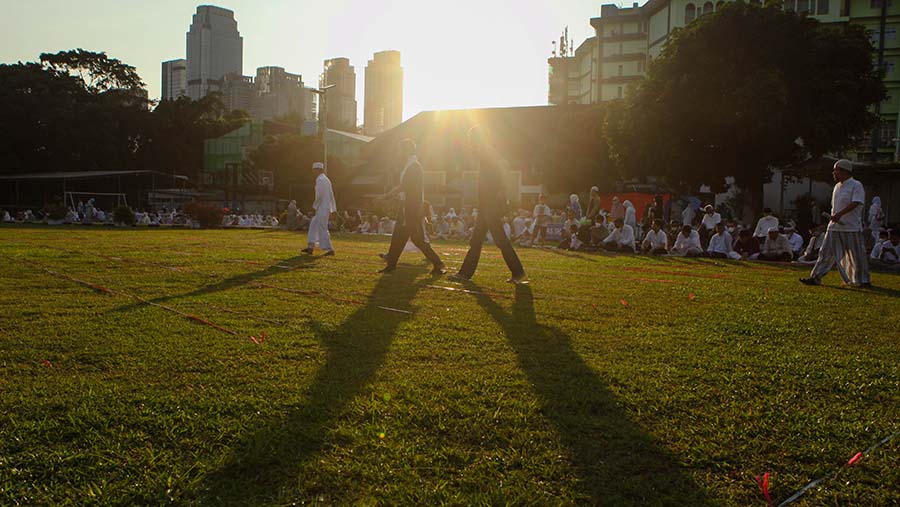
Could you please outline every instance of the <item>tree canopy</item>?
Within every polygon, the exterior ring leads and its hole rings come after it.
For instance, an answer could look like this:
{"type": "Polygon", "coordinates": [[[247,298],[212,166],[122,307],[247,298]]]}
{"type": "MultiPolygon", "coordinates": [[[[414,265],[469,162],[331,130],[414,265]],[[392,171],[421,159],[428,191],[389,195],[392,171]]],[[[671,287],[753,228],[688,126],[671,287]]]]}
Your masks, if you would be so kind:
{"type": "Polygon", "coordinates": [[[855,25],[833,27],[774,6],[760,7],[735,1],[673,33],[661,55],[650,64],[646,79],[629,91],[626,100],[609,108],[605,129],[614,160],[625,174],[635,176],[652,175],[664,177],[671,184],[691,188],[701,184],[722,185],[726,176],[733,176],[738,186],[758,195],[771,175],[771,167],[787,165],[814,156],[851,147],[878,119],[869,108],[885,98],[885,88],[873,61],[873,49],[863,27],[855,25]]]}
{"type": "Polygon", "coordinates": [[[203,166],[203,140],[223,134],[250,120],[244,111],[226,112],[220,97],[214,94],[197,101],[184,98],[174,101],[164,101],[151,110],[144,85],[134,68],[102,53],[77,49],[53,54],[42,54],[40,63],[34,62],[0,65],[0,124],[7,126],[4,136],[0,136],[0,172],[15,173],[62,171],[146,169],[182,174],[196,180],[203,166]]]}

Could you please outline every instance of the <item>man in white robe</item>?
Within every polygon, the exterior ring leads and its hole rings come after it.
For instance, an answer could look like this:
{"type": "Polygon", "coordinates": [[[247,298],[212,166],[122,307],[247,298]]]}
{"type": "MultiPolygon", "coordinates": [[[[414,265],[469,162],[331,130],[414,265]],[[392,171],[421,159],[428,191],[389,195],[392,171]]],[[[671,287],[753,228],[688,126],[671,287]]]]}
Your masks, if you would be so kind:
{"type": "Polygon", "coordinates": [[[312,169],[318,172],[315,189],[315,200],[313,204],[315,215],[309,225],[308,242],[308,247],[301,252],[312,254],[316,243],[325,251],[324,256],[332,256],[334,253],[328,228],[329,219],[337,210],[332,185],[325,173],[325,167],[323,163],[315,162],[312,169]]]}

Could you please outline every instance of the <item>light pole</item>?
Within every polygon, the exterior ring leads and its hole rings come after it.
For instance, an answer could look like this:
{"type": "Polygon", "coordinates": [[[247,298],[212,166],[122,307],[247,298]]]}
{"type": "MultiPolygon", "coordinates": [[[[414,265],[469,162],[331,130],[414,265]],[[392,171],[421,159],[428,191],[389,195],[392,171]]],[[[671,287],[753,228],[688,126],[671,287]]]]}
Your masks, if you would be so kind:
{"type": "Polygon", "coordinates": [[[322,128],[323,156],[323,163],[325,167],[325,171],[327,174],[328,166],[328,161],[327,156],[328,152],[327,141],[327,98],[326,91],[337,86],[333,84],[316,89],[309,89],[320,97],[321,109],[319,112],[322,128]]]}

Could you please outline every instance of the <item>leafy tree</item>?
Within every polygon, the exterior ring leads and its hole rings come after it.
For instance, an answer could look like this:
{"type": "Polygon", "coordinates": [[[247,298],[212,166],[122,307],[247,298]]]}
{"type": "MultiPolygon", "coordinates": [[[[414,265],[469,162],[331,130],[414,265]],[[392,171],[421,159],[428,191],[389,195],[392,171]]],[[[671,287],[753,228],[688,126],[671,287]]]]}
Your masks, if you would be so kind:
{"type": "MultiPolygon", "coordinates": [[[[275,136],[268,136],[263,143],[250,153],[247,161],[248,169],[272,171],[276,185],[276,192],[286,198],[292,187],[294,197],[303,205],[310,206],[313,200],[315,175],[311,165],[322,160],[323,146],[319,138],[297,134],[284,134],[275,136]]],[[[340,200],[344,189],[350,182],[351,177],[341,159],[335,156],[329,156],[328,161],[329,176],[335,189],[336,197],[340,200]]]]}
{"type": "Polygon", "coordinates": [[[544,182],[552,192],[568,192],[575,191],[586,192],[593,184],[608,188],[615,176],[609,154],[609,147],[603,134],[607,106],[598,105],[587,108],[574,110],[561,118],[558,125],[549,133],[548,146],[541,164],[544,169],[544,182]]]}
{"type": "Polygon", "coordinates": [[[855,25],[840,27],[825,26],[814,20],[773,6],[759,7],[736,1],[674,33],[659,58],[651,63],[647,78],[630,91],[625,101],[609,108],[606,131],[614,159],[624,173],[631,176],[654,175],[665,177],[671,185],[696,188],[699,184],[723,185],[725,176],[734,176],[737,184],[750,192],[758,208],[763,184],[771,179],[771,166],[783,166],[826,153],[851,147],[877,120],[869,108],[885,98],[885,90],[878,71],[873,66],[872,47],[863,27],[855,25]]]}
{"type": "Polygon", "coordinates": [[[44,53],[40,55],[40,61],[45,67],[56,71],[78,76],[84,85],[86,90],[92,93],[99,93],[111,90],[143,90],[145,85],[137,73],[135,67],[125,64],[116,58],[110,58],[103,52],[93,52],[79,48],[72,50],[59,52],[54,54],[44,53]]]}

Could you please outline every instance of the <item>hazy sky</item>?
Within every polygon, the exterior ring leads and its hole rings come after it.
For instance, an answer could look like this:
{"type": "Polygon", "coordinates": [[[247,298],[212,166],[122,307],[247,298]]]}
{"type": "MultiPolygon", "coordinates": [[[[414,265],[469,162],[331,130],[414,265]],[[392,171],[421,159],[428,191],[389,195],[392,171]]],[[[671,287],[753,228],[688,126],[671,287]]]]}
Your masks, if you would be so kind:
{"type": "MultiPolygon", "coordinates": [[[[576,46],[594,33],[588,20],[599,15],[600,5],[611,0],[324,0],[230,0],[216,5],[233,10],[244,42],[243,74],[254,75],[257,67],[274,65],[302,75],[307,86],[316,86],[325,58],[347,56],[356,69],[358,109],[362,123],[364,67],[374,52],[389,49],[400,50],[404,72],[404,120],[424,110],[497,106],[539,105],[547,103],[547,62],[552,45],[566,25],[576,46]]],[[[185,36],[198,3],[181,0],[34,0],[3,2],[1,62],[36,61],[40,53],[79,47],[106,53],[136,67],[153,98],[160,97],[160,62],[185,56],[185,36]]]]}

